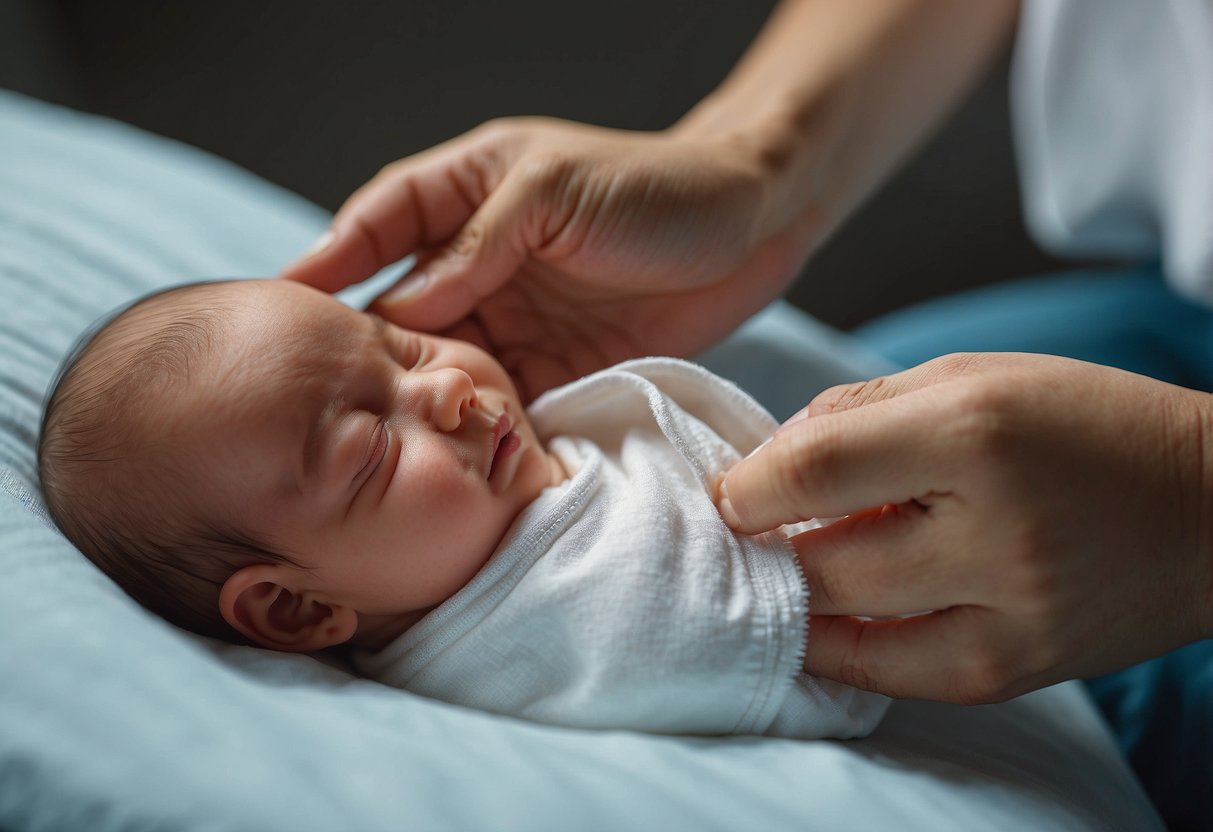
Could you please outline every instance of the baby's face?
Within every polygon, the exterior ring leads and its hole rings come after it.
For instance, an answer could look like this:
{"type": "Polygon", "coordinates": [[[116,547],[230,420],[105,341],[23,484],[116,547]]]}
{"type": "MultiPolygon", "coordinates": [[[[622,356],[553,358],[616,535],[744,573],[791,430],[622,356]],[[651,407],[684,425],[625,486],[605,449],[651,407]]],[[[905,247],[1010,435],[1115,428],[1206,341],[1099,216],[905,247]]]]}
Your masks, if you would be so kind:
{"type": "Polygon", "coordinates": [[[482,567],[521,510],[564,474],[536,438],[511,379],[494,358],[468,343],[407,331],[350,308],[315,290],[292,282],[266,280],[209,286],[238,309],[221,331],[189,397],[170,418],[174,430],[198,455],[199,487],[253,535],[298,561],[306,588],[327,603],[352,607],[361,615],[411,622],[452,595],[482,567]]]}

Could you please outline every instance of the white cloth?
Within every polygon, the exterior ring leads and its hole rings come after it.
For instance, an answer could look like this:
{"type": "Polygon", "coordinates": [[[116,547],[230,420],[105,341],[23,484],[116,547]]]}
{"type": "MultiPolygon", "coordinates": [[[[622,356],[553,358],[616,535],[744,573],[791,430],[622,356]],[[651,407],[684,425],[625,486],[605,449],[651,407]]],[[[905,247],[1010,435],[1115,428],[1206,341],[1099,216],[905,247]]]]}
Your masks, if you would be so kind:
{"type": "Polygon", "coordinates": [[[379,653],[354,655],[359,670],[384,682],[445,701],[567,726],[694,734],[771,733],[801,738],[858,736],[872,731],[887,707],[887,698],[806,676],[801,670],[806,627],[807,593],[790,545],[778,531],[755,537],[733,535],[722,522],[710,498],[712,476],[764,442],[777,426],[772,417],[738,388],[698,366],[673,359],[647,359],[623,363],[546,394],[530,410],[535,429],[574,474],[562,487],[548,489],[524,512],[486,566],[463,589],[379,653]]]}
{"type": "Polygon", "coordinates": [[[1013,93],[1016,136],[1027,223],[1040,244],[1062,254],[1160,259],[1169,281],[1184,294],[1213,304],[1213,0],[1030,0],[1024,5],[1017,45],[1013,93]]]}

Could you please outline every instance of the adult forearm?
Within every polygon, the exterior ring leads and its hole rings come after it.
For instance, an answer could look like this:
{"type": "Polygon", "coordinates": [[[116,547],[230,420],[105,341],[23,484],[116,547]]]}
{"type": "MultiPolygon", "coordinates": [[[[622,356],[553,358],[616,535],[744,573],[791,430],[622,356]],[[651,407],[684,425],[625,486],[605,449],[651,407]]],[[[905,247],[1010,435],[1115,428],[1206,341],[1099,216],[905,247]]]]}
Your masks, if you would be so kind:
{"type": "Polygon", "coordinates": [[[818,216],[820,234],[834,228],[875,188],[941,120],[983,74],[1010,36],[1019,6],[1017,0],[786,0],[775,11],[764,30],[722,85],[671,129],[678,135],[727,140],[753,156],[769,184],[760,233],[774,233],[810,211],[818,216]]]}

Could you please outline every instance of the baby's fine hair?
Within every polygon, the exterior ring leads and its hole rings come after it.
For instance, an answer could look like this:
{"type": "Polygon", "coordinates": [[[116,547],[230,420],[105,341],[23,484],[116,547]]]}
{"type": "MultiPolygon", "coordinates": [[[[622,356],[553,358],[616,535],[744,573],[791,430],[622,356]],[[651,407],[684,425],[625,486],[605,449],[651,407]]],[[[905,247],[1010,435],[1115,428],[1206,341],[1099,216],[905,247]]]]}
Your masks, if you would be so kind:
{"type": "Polygon", "coordinates": [[[210,352],[220,324],[229,311],[204,284],[189,284],[143,297],[100,322],[83,335],[62,365],[46,402],[38,445],[38,470],[49,513],[66,537],[138,602],[171,622],[196,633],[238,642],[244,640],[219,615],[218,595],[224,581],[239,568],[257,562],[291,562],[231,524],[216,521],[186,469],[171,426],[155,418],[157,406],[188,391],[192,371],[210,352]]]}

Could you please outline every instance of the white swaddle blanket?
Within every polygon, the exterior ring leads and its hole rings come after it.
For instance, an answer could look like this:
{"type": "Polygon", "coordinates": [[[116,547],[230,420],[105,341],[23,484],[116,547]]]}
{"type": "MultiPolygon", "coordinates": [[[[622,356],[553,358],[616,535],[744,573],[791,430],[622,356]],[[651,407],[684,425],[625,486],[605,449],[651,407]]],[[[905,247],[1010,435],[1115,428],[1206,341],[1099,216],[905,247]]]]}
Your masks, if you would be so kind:
{"type": "Polygon", "coordinates": [[[752,537],[734,535],[722,522],[711,500],[712,477],[766,440],[777,426],[772,417],[739,388],[695,365],[672,359],[645,359],[621,364],[547,393],[529,411],[539,435],[573,475],[564,485],[548,489],[522,513],[485,567],[463,588],[383,650],[352,657],[361,672],[392,685],[449,702],[564,726],[627,729],[683,734],[771,733],[801,738],[858,736],[870,732],[888,707],[886,698],[806,676],[801,670],[806,628],[807,593],[790,545],[779,532],[752,537]]]}

